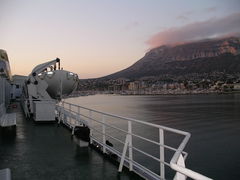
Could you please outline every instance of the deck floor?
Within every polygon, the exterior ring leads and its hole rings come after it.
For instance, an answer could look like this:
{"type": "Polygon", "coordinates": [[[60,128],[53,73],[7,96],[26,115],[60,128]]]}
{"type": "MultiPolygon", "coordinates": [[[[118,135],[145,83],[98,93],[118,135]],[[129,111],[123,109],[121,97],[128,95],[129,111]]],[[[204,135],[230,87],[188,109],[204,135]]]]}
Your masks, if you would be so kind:
{"type": "Polygon", "coordinates": [[[19,104],[17,104],[17,108],[12,109],[11,111],[16,113],[17,124],[16,128],[0,128],[0,169],[9,168],[11,169],[12,177],[13,180],[22,179],[30,179],[39,180],[44,179],[58,180],[65,179],[63,180],[80,179],[107,179],[112,180],[116,179],[121,180],[136,179],[140,179],[139,177],[130,173],[126,170],[119,174],[117,170],[118,169],[117,165],[113,163],[108,159],[89,147],[80,147],[71,137],[69,130],[62,126],[58,126],[56,123],[46,124],[37,124],[32,121],[25,118],[19,104]]]}

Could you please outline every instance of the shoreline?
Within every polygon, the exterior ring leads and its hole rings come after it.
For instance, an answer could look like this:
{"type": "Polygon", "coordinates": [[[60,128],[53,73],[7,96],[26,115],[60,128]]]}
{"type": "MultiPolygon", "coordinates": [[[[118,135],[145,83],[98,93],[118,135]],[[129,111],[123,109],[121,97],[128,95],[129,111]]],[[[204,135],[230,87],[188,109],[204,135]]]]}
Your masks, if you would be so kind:
{"type": "MultiPolygon", "coordinates": [[[[224,95],[229,94],[227,95],[234,94],[240,94],[240,91],[236,92],[215,92],[201,93],[203,92],[195,93],[164,93],[148,94],[111,94],[109,93],[105,95],[114,95],[127,96],[158,96],[171,95],[175,96],[176,94],[177,96],[184,95],[210,95],[214,94],[219,95],[224,95]]],[[[103,93],[95,93],[98,94],[102,94],[104,95],[103,93]]]]}
{"type": "Polygon", "coordinates": [[[182,92],[160,93],[116,93],[102,92],[96,91],[98,92],[89,91],[91,92],[83,92],[85,93],[80,92],[76,94],[73,94],[69,96],[64,97],[66,100],[66,98],[81,97],[93,95],[111,95],[128,96],[166,96],[171,95],[175,96],[188,95],[213,95],[211,94],[220,95],[225,95],[240,94],[240,91],[225,92],[215,91],[208,92],[206,91],[201,92],[195,91],[182,92]]]}

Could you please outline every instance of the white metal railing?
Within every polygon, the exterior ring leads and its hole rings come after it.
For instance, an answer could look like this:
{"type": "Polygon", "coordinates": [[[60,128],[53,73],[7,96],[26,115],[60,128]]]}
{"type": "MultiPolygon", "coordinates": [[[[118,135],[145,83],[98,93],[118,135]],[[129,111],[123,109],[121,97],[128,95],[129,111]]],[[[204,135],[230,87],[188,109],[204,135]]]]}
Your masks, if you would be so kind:
{"type": "Polygon", "coordinates": [[[62,101],[56,106],[56,110],[59,123],[61,122],[68,126],[72,129],[72,134],[74,134],[75,127],[83,124],[89,127],[90,131],[90,144],[96,144],[102,148],[103,153],[109,153],[116,154],[118,157],[120,162],[118,170],[121,173],[123,166],[128,167],[130,171],[133,171],[143,177],[147,179],[166,179],[165,168],[166,166],[169,167],[176,172],[174,180],[183,180],[189,177],[196,180],[211,180],[209,178],[186,168],[183,161],[187,158],[187,153],[183,151],[191,135],[187,132],[151,123],[130,118],[120,116],[95,110],[70,103],[62,101]],[[150,127],[154,128],[158,130],[158,141],[133,133],[133,124],[141,125],[143,128],[150,127]],[[159,166],[159,172],[155,172],[147,167],[147,164],[142,164],[136,161],[134,157],[134,152],[137,152],[141,154],[158,162],[159,166]],[[159,155],[153,155],[146,151],[139,148],[133,144],[133,138],[137,138],[142,140],[153,145],[158,146],[159,151],[159,155]],[[164,141],[166,132],[170,132],[182,137],[182,141],[178,145],[178,147],[174,147],[167,145],[164,141]],[[127,124],[127,129],[121,128],[106,122],[106,118],[116,119],[127,124]],[[123,145],[122,151],[117,150],[117,148],[111,147],[106,142],[107,137],[123,145]],[[107,132],[106,129],[114,130],[123,133],[125,137],[124,141],[117,137],[107,132]],[[172,151],[174,153],[169,163],[165,159],[165,150],[172,151]],[[96,126],[96,124],[100,125],[100,128],[96,126]],[[101,137],[99,140],[99,136],[101,137]]]}

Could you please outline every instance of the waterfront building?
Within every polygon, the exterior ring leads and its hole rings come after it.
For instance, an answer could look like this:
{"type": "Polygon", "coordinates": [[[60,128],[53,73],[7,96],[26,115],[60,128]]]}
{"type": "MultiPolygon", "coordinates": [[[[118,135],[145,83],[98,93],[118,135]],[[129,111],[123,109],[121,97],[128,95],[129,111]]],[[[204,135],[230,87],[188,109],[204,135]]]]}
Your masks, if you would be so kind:
{"type": "Polygon", "coordinates": [[[240,83],[235,83],[233,86],[233,90],[238,91],[240,91],[240,83]]]}

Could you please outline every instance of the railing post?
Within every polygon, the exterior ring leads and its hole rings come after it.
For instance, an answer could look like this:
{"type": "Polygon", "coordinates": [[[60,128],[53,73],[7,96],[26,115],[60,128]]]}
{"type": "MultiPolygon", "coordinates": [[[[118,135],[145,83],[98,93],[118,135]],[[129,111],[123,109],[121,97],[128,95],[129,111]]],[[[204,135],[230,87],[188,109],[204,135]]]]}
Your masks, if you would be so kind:
{"type": "Polygon", "coordinates": [[[62,101],[62,110],[61,108],[62,112],[61,111],[62,119],[63,124],[64,122],[65,113],[65,109],[64,105],[65,107],[65,103],[66,102],[62,101]]]}
{"type": "Polygon", "coordinates": [[[62,116],[62,108],[63,107],[59,106],[58,115],[58,124],[60,124],[62,116]]]}
{"type": "Polygon", "coordinates": [[[75,126],[73,126],[72,129],[72,135],[74,135],[75,126]]]}
{"type": "MultiPolygon", "coordinates": [[[[180,172],[177,171],[175,175],[173,180],[186,180],[187,179],[187,175],[186,177],[185,175],[180,173],[180,172]]],[[[178,159],[176,164],[179,166],[183,167],[184,169],[185,167],[185,161],[182,155],[181,153],[178,159]]]]}
{"type": "Polygon", "coordinates": [[[69,112],[71,112],[71,104],[69,104],[69,112]]]}
{"type": "Polygon", "coordinates": [[[65,109],[64,108],[65,102],[63,101],[62,100],[60,113],[59,124],[62,119],[62,122],[64,122],[64,118],[65,114],[64,113],[65,109]]]}
{"type": "Polygon", "coordinates": [[[129,139],[130,135],[128,134],[127,133],[124,146],[121,158],[118,170],[118,172],[122,172],[123,164],[124,166],[124,161],[126,156],[127,148],[129,144],[129,139]]]}
{"type": "Polygon", "coordinates": [[[90,144],[92,144],[92,134],[93,136],[92,129],[92,112],[93,111],[89,110],[89,121],[90,135],[90,144]]]}
{"type": "Polygon", "coordinates": [[[133,165],[132,160],[133,162],[132,146],[132,122],[130,121],[128,121],[128,128],[129,142],[129,170],[132,171],[133,169],[133,165]]]}
{"type": "Polygon", "coordinates": [[[77,117],[78,121],[78,125],[80,125],[80,108],[81,107],[77,106],[78,108],[77,113],[78,111],[78,116],[77,117]]]}
{"type": "Polygon", "coordinates": [[[60,103],[56,104],[55,108],[57,120],[59,121],[57,121],[59,125],[60,113],[61,106],[60,108],[60,103]]]}
{"type": "Polygon", "coordinates": [[[106,133],[105,128],[105,115],[102,115],[102,128],[103,142],[103,153],[106,153],[106,140],[105,131],[106,133]]]}
{"type": "Polygon", "coordinates": [[[77,123],[78,121],[77,125],[78,125],[82,124],[80,122],[80,115],[81,111],[80,113],[80,108],[81,107],[77,106],[78,107],[77,118],[77,123]]]}
{"type": "MultiPolygon", "coordinates": [[[[164,162],[164,147],[162,146],[160,146],[160,162],[161,160],[160,165],[160,175],[162,179],[165,179],[165,167],[164,163],[161,162],[164,162]]],[[[162,145],[164,145],[164,130],[159,128],[159,143],[162,145]]]]}
{"type": "MultiPolygon", "coordinates": [[[[69,114],[71,113],[68,113],[67,117],[68,115],[68,117],[66,121],[69,123],[71,129],[71,120],[69,114]]],[[[68,111],[71,112],[71,105],[72,104],[68,103],[68,111]]]]}

